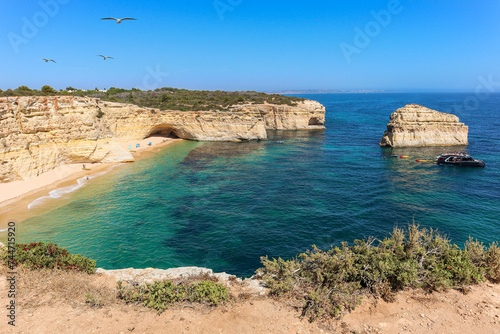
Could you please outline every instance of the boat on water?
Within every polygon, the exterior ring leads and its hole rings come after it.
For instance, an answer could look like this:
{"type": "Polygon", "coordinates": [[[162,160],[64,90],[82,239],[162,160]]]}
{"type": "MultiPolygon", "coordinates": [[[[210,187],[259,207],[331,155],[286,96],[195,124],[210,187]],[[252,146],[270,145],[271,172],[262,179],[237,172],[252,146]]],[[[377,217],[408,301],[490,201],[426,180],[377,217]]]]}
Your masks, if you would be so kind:
{"type": "Polygon", "coordinates": [[[446,165],[451,165],[465,167],[485,167],[484,161],[476,159],[465,153],[446,153],[441,155],[437,157],[436,162],[437,164],[446,165]]]}

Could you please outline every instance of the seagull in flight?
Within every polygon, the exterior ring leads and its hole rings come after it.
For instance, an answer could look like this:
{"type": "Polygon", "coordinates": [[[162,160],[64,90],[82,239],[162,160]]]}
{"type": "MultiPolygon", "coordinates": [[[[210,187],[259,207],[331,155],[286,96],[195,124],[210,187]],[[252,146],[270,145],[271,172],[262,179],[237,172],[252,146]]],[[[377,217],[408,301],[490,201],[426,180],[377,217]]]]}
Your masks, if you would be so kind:
{"type": "Polygon", "coordinates": [[[113,57],[101,55],[97,55],[104,58],[102,59],[104,60],[108,59],[106,58],[115,59],[113,57]]]}
{"type": "Polygon", "coordinates": [[[56,63],[53,59],[41,59],[45,61],[45,62],[49,62],[50,61],[56,63]]]}
{"type": "Polygon", "coordinates": [[[116,23],[119,24],[124,20],[138,20],[134,18],[121,18],[121,19],[109,17],[110,18],[101,18],[101,20],[116,20],[116,23]]]}

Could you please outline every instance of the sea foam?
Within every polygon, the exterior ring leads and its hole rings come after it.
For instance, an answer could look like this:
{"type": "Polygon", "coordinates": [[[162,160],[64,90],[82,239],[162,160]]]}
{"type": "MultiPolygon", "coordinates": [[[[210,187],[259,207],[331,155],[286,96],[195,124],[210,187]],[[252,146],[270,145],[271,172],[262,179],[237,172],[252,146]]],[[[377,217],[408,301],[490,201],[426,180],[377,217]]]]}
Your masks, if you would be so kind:
{"type": "Polygon", "coordinates": [[[118,164],[110,167],[104,171],[90,175],[77,179],[77,184],[64,187],[53,190],[49,192],[49,195],[40,197],[28,204],[28,209],[31,209],[44,203],[48,200],[53,199],[59,198],[66,194],[70,193],[82,187],[86,184],[92,179],[105,174],[114,168],[123,164],[118,164]]]}

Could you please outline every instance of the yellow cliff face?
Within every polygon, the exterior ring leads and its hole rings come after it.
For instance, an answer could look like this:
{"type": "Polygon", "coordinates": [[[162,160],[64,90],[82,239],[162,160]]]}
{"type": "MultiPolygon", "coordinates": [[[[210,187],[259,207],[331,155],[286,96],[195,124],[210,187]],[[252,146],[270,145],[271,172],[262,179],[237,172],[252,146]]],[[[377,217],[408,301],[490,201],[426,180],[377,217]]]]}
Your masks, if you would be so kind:
{"type": "Polygon", "coordinates": [[[468,127],[459,121],[458,117],[454,115],[436,111],[416,104],[409,104],[391,113],[390,120],[380,142],[380,146],[395,147],[424,146],[435,146],[464,145],[468,145],[468,127]]]}
{"type": "Polygon", "coordinates": [[[316,101],[305,101],[295,106],[262,104],[258,105],[237,105],[226,111],[165,111],[126,104],[103,101],[95,98],[67,96],[39,97],[0,97],[0,182],[6,182],[33,177],[66,163],[115,162],[125,162],[134,160],[130,153],[119,144],[139,140],[152,135],[172,136],[190,140],[209,141],[262,140],[267,138],[266,129],[292,130],[324,128],[325,108],[316,101]]]}

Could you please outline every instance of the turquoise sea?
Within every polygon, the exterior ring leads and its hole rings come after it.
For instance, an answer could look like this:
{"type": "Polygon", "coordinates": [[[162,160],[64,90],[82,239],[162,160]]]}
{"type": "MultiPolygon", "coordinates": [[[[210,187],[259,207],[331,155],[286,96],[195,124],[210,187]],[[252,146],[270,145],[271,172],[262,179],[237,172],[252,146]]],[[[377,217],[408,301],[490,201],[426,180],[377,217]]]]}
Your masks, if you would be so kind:
{"type": "MultiPolygon", "coordinates": [[[[500,240],[500,94],[477,97],[473,94],[387,94],[330,94],[301,96],[319,101],[326,107],[326,130],[269,132],[269,141],[233,143],[180,142],[164,149],[153,157],[118,167],[69,194],[38,210],[36,216],[18,224],[17,241],[49,240],[96,260],[98,265],[107,269],[157,267],[200,266],[248,277],[260,266],[260,256],[291,258],[308,249],[314,244],[321,248],[367,236],[385,237],[396,226],[404,226],[413,221],[423,226],[436,228],[461,246],[470,235],[486,243],[500,240]],[[391,113],[408,103],[417,103],[437,110],[456,114],[469,128],[469,146],[456,148],[442,147],[385,149],[378,145],[391,113]],[[419,158],[435,158],[439,153],[463,149],[486,162],[486,168],[461,168],[414,162],[419,158]],[[391,154],[410,155],[411,159],[392,158],[391,154]]],[[[4,231],[0,239],[6,240],[4,231]]]]}

